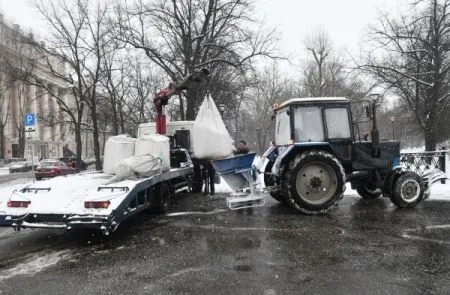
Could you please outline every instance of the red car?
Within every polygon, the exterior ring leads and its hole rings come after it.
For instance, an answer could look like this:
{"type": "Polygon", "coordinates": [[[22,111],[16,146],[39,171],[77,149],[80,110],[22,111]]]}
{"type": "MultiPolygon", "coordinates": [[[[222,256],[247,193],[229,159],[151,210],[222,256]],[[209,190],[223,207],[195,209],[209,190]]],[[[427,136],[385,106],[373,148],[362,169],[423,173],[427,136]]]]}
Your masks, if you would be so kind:
{"type": "Polygon", "coordinates": [[[60,175],[64,175],[71,174],[75,173],[75,169],[70,167],[65,163],[61,161],[57,160],[42,160],[36,170],[35,175],[36,175],[36,179],[39,180],[43,178],[48,178],[55,177],[60,175]]]}

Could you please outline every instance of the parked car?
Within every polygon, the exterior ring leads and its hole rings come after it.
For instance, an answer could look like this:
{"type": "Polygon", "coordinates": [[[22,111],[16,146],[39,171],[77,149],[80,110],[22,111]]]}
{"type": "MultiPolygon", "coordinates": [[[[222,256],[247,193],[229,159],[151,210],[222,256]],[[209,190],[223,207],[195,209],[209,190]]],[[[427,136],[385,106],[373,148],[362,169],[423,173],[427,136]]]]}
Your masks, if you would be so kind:
{"type": "Polygon", "coordinates": [[[9,168],[9,173],[22,172],[27,172],[32,170],[32,164],[28,162],[16,162],[18,163],[11,164],[11,166],[9,168]]]}
{"type": "Polygon", "coordinates": [[[43,178],[48,178],[55,177],[60,175],[64,175],[71,174],[75,173],[75,169],[71,167],[70,167],[65,163],[61,161],[57,160],[42,160],[36,170],[36,179],[39,180],[43,178]]]}
{"type": "MultiPolygon", "coordinates": [[[[63,157],[59,159],[59,160],[65,163],[70,167],[75,169],[76,167],[76,158],[74,157],[63,157]]],[[[80,165],[80,169],[82,170],[86,170],[88,166],[88,165],[85,161],[81,160],[80,165]]]]}

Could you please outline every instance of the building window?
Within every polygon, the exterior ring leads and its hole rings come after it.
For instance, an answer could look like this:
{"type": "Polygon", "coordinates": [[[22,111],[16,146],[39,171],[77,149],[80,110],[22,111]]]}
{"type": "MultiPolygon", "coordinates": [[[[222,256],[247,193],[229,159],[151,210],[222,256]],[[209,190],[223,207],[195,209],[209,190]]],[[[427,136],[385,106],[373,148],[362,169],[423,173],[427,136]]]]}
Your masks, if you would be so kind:
{"type": "Polygon", "coordinates": [[[30,157],[32,156],[32,146],[31,145],[27,145],[27,156],[30,157]]]}

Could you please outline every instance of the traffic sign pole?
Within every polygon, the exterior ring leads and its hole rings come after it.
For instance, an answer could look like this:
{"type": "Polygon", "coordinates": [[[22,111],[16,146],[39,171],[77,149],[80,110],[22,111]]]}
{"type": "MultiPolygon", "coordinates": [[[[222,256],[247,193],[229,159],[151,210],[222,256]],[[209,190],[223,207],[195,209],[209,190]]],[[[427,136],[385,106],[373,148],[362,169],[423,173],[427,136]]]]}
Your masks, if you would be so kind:
{"type": "MultiPolygon", "coordinates": [[[[36,119],[36,115],[33,113],[26,113],[28,114],[24,114],[24,119],[23,117],[24,123],[24,131],[30,134],[30,138],[31,140],[33,136],[32,132],[35,132],[36,119]]],[[[34,157],[35,141],[31,146],[31,158],[32,170],[32,174],[33,184],[35,181],[35,174],[34,161],[34,157]]]]}

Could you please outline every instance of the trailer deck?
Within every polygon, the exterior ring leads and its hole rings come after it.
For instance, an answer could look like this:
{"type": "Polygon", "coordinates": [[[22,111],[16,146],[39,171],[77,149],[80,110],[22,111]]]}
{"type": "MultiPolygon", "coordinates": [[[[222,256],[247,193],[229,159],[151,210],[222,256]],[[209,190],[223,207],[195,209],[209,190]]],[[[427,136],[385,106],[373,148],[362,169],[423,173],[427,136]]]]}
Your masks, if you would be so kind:
{"type": "Polygon", "coordinates": [[[24,228],[48,228],[63,229],[86,228],[99,229],[105,234],[115,231],[122,221],[138,213],[157,205],[160,186],[164,185],[169,189],[168,193],[170,194],[189,189],[189,179],[193,172],[193,166],[190,158],[177,168],[173,168],[166,172],[158,173],[150,177],[144,178],[115,181],[113,176],[99,172],[95,172],[64,176],[36,182],[12,193],[8,201],[9,206],[5,206],[7,218],[11,219],[15,231],[24,228]]]}

